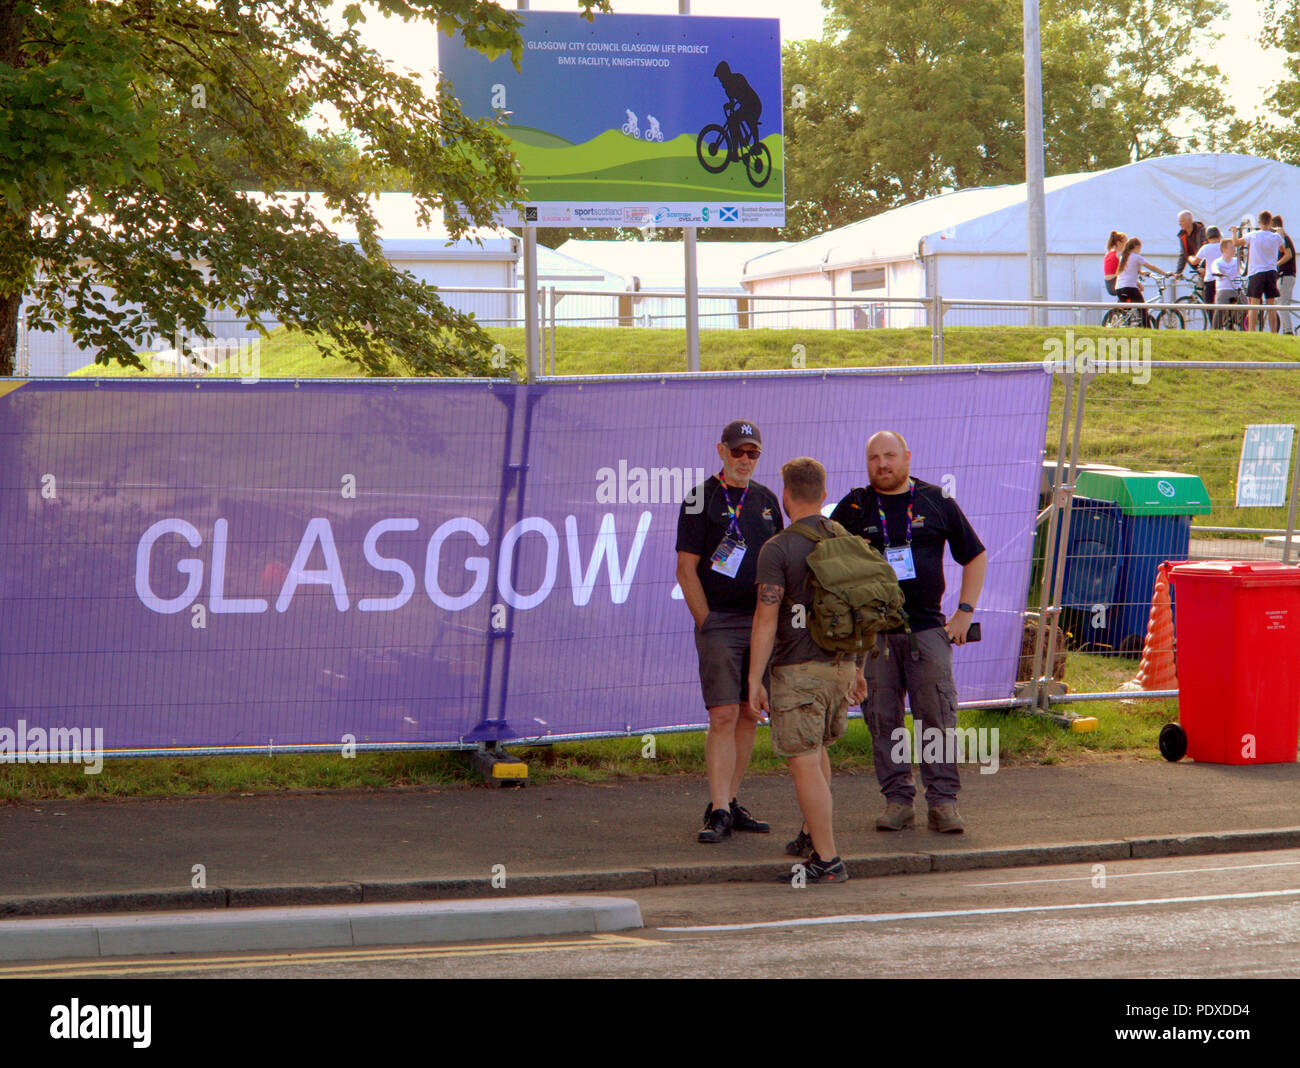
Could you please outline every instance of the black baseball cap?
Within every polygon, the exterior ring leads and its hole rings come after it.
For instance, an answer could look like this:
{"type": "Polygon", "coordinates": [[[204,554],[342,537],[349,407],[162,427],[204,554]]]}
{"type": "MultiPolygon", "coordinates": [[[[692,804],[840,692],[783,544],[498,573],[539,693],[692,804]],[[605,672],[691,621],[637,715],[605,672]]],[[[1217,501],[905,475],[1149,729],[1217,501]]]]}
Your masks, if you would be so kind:
{"type": "Polygon", "coordinates": [[[752,421],[737,420],[728,424],[722,432],[721,441],[724,445],[731,447],[744,443],[751,443],[761,448],[761,438],[758,428],[752,421]]]}

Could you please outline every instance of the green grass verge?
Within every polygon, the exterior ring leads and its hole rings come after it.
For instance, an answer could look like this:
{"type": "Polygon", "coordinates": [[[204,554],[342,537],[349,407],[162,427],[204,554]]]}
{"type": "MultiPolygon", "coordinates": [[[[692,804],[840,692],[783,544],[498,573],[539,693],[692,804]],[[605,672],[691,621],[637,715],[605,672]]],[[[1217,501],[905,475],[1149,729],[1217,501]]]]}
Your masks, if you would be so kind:
{"type": "MultiPolygon", "coordinates": [[[[0,765],[0,801],[31,802],[72,798],[100,799],[408,787],[465,788],[482,782],[462,754],[428,752],[364,753],[348,759],[332,754],[163,758],[106,761],[99,775],[87,775],[75,765],[0,765]]],[[[1176,716],[1175,702],[1139,701],[1126,706],[1110,701],[1072,707],[1078,714],[1097,716],[1099,729],[1090,733],[1070,733],[1042,717],[997,710],[965,710],[959,717],[960,726],[999,729],[999,762],[1006,766],[1086,762],[1119,753],[1157,759],[1156,739],[1161,726],[1176,716]]],[[[704,734],[692,732],[656,736],[654,758],[644,757],[642,737],[585,741],[511,750],[528,763],[532,784],[559,782],[588,783],[666,776],[705,777],[704,734]]],[[[1066,677],[1077,692],[1109,691],[1136,673],[1137,660],[1071,653],[1066,677]]],[[[843,772],[866,773],[872,768],[872,746],[864,723],[852,720],[847,736],[831,748],[833,766],[843,772]]],[[[772,754],[769,731],[760,728],[750,766],[751,774],[785,773],[785,760],[772,754]]]]}
{"type": "MultiPolygon", "coordinates": [[[[1237,509],[1232,505],[1243,429],[1248,423],[1300,422],[1300,373],[1218,372],[1161,368],[1146,385],[1118,375],[1099,375],[1089,387],[1080,458],[1142,469],[1176,470],[1200,475],[1215,506],[1213,513],[1196,519],[1198,525],[1253,527],[1284,526],[1285,513],[1278,509],[1237,509]]],[[[704,330],[700,337],[702,370],[789,370],[797,356],[811,369],[929,364],[932,355],[928,328],[855,331],[771,330],[704,330]]],[[[555,338],[555,370],[564,376],[684,371],[684,330],[558,328],[555,338]]],[[[1150,342],[1151,360],[1174,363],[1195,360],[1273,362],[1300,361],[1300,341],[1275,335],[1216,332],[1132,330],[1123,335],[1150,342]]],[[[945,331],[944,364],[1042,361],[1048,340],[1062,341],[1064,328],[1006,327],[952,327],[945,331]]],[[[339,358],[322,358],[316,345],[302,335],[281,329],[261,344],[261,377],[359,377],[359,369],[339,358]]],[[[1056,454],[1063,386],[1056,384],[1045,446],[1050,457],[1056,454]]],[[[488,331],[513,356],[521,360],[525,342],[522,328],[488,331]]],[[[76,373],[134,377],[138,371],[92,366],[76,373]]],[[[1074,327],[1075,338],[1117,336],[1099,327],[1074,327]]]]}

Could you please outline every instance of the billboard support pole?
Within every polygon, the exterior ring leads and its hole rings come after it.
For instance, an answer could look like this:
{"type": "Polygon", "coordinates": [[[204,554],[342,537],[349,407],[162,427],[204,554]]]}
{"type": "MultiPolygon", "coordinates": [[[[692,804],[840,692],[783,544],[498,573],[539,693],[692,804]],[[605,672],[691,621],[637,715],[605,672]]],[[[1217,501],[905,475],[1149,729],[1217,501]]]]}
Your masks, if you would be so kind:
{"type": "MultiPolygon", "coordinates": [[[[694,227],[685,227],[684,232],[685,316],[687,372],[698,372],[700,368],[698,302],[697,247],[697,235],[694,227]]],[[[690,0],[678,0],[679,15],[690,15],[690,0]]]]}
{"type": "Polygon", "coordinates": [[[684,230],[685,280],[685,307],[687,372],[698,372],[700,368],[698,303],[697,256],[696,229],[687,226],[684,230]]]}
{"type": "MultiPolygon", "coordinates": [[[[1044,159],[1039,0],[1023,0],[1024,24],[1025,155],[1026,173],[1028,287],[1030,300],[1047,300],[1046,239],[1044,188],[1045,159],[1044,159]]],[[[1030,312],[1030,325],[1047,326],[1047,309],[1035,307],[1030,312]]]]}
{"type": "MultiPolygon", "coordinates": [[[[525,309],[526,382],[534,383],[541,373],[540,338],[538,307],[539,298],[538,289],[536,226],[525,222],[523,229],[523,248],[525,275],[524,297],[525,309]]],[[[529,0],[517,0],[517,9],[523,11],[529,10],[529,0]]]]}
{"type": "Polygon", "coordinates": [[[530,383],[535,382],[541,373],[540,350],[539,309],[536,225],[525,224],[524,229],[525,290],[526,380],[530,383]]]}

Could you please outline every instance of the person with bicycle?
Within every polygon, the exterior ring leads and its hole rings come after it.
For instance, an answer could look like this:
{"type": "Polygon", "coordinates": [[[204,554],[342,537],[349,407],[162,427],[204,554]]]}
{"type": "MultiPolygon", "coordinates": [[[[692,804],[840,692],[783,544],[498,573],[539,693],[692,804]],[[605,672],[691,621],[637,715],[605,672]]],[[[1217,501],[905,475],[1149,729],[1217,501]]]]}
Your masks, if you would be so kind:
{"type": "MultiPolygon", "coordinates": [[[[1247,298],[1252,308],[1248,311],[1246,329],[1251,332],[1256,329],[1256,314],[1253,305],[1270,306],[1278,299],[1278,266],[1285,246],[1281,238],[1272,229],[1272,214],[1262,210],[1258,216],[1258,228],[1241,237],[1242,228],[1236,228],[1235,247],[1246,246],[1248,253],[1246,288],[1247,298]]],[[[1265,313],[1262,307],[1258,313],[1259,331],[1266,330],[1265,313]]],[[[1268,313],[1270,322],[1275,330],[1280,328],[1277,312],[1268,313]]]]}
{"type": "Polygon", "coordinates": [[[1106,290],[1111,296],[1116,296],[1116,278],[1120,252],[1127,239],[1127,235],[1118,231],[1111,231],[1108,241],[1106,253],[1103,264],[1103,276],[1106,290]]]}
{"type": "Polygon", "coordinates": [[[1195,220],[1191,211],[1183,210],[1178,214],[1179,230],[1177,235],[1180,251],[1174,274],[1181,274],[1190,259],[1205,243],[1208,235],[1204,225],[1200,220],[1195,220]]]}
{"type": "MultiPolygon", "coordinates": [[[[1241,278],[1233,238],[1222,238],[1220,242],[1221,255],[1210,264],[1207,274],[1214,276],[1216,284],[1215,307],[1242,303],[1241,278]]],[[[1218,329],[1226,329],[1240,323],[1240,312],[1216,311],[1213,318],[1213,328],[1218,329]]]]}
{"type": "Polygon", "coordinates": [[[727,116],[726,123],[731,136],[731,145],[728,156],[728,162],[739,162],[741,149],[758,143],[758,123],[762,110],[761,99],[742,74],[732,72],[726,61],[720,61],[713,74],[720,82],[728,97],[724,107],[727,116]]]}
{"type": "Polygon", "coordinates": [[[1142,273],[1151,278],[1158,274],[1168,278],[1173,272],[1162,272],[1140,254],[1142,244],[1140,238],[1134,237],[1126,241],[1119,260],[1116,281],[1116,294],[1120,303],[1132,303],[1143,305],[1140,309],[1141,324],[1145,329],[1151,326],[1150,319],[1145,306],[1139,278],[1142,273]]]}
{"type": "Polygon", "coordinates": [[[1221,232],[1217,226],[1210,226],[1206,231],[1206,240],[1193,256],[1188,257],[1188,264],[1197,271],[1202,281],[1203,290],[1201,298],[1204,304],[1213,305],[1215,301],[1216,280],[1209,272],[1210,263],[1217,257],[1220,251],[1221,232]]]}
{"type": "MultiPolygon", "coordinates": [[[[1293,303],[1297,268],[1295,244],[1285,231],[1282,216],[1274,214],[1272,219],[1273,229],[1283,239],[1284,251],[1279,263],[1279,304],[1285,306],[1293,303]]],[[[1285,335],[1291,335],[1295,333],[1293,325],[1293,313],[1287,310],[1279,309],[1281,333],[1285,335]]]]}

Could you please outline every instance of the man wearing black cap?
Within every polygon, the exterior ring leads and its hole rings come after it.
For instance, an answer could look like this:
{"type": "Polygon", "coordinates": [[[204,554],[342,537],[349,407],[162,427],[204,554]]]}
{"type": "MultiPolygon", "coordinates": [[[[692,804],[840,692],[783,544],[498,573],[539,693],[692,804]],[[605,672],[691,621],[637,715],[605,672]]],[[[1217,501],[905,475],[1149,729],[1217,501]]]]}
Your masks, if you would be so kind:
{"type": "Polygon", "coordinates": [[[771,490],[751,479],[761,451],[761,436],[754,422],[738,420],[726,425],[717,448],[722,470],[694,489],[681,508],[677,538],[677,579],[694,622],[703,698],[710,718],[705,751],[711,798],[698,839],[702,843],[719,843],[735,830],[769,833],[769,824],[754,819],[737,801],[738,788],[749,761],[760,713],[749,707],[747,682],[750,638],[757,601],[756,580],[757,559],[762,545],[783,527],[780,502],[771,490]]]}

